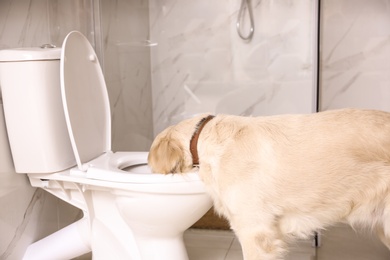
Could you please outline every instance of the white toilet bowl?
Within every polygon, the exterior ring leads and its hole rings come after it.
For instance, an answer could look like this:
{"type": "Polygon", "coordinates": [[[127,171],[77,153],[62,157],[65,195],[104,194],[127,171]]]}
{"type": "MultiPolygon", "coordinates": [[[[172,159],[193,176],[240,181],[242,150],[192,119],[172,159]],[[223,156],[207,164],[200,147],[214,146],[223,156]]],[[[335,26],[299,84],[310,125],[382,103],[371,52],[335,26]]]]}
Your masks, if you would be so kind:
{"type": "Polygon", "coordinates": [[[69,203],[84,211],[83,219],[31,245],[25,254],[25,259],[68,259],[76,257],[92,250],[94,259],[142,259],[175,260],[188,259],[183,240],[183,232],[199,219],[211,206],[211,201],[197,173],[166,175],[152,173],[147,165],[147,152],[111,152],[110,112],[105,83],[96,55],[85,37],[80,32],[71,32],[64,41],[60,60],[58,49],[33,51],[29,49],[0,51],[0,79],[8,134],[15,167],[18,173],[27,173],[32,186],[42,188],[69,203]],[[19,74],[23,74],[27,76],[20,79],[19,74]],[[59,86],[61,77],[61,91],[59,86]]]}
{"type": "Polygon", "coordinates": [[[75,225],[67,227],[52,237],[32,245],[25,255],[25,259],[50,259],[67,256],[73,257],[88,252],[88,246],[92,248],[94,259],[188,259],[183,240],[183,232],[199,219],[211,206],[210,198],[205,194],[203,184],[199,179],[197,173],[168,175],[156,174],[151,173],[147,165],[147,152],[118,152],[105,154],[91,161],[87,172],[81,171],[76,167],[67,171],[45,174],[30,174],[29,178],[32,186],[42,188],[73,205],[83,210],[86,214],[85,218],[76,225],[77,229],[83,232],[73,232],[75,225]],[[58,245],[52,248],[55,252],[49,252],[47,248],[52,244],[58,245]],[[69,241],[68,245],[63,242],[69,241]]]}

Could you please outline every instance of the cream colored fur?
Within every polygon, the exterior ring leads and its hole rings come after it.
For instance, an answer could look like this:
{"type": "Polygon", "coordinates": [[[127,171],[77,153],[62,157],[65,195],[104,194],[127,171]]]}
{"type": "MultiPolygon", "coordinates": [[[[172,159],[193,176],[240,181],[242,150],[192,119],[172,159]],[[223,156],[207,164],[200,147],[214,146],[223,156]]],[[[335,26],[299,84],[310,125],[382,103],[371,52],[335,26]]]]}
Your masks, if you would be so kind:
{"type": "MultiPolygon", "coordinates": [[[[206,124],[199,137],[198,150],[200,162],[199,174],[213,199],[216,211],[228,219],[242,246],[245,260],[257,260],[282,259],[286,251],[286,241],[296,238],[304,238],[310,236],[314,231],[325,228],[338,222],[346,222],[353,226],[367,227],[377,232],[384,243],[390,247],[390,113],[368,110],[343,109],[306,115],[286,115],[263,117],[243,117],[228,115],[218,115],[206,124]]],[[[189,142],[197,124],[205,114],[182,122],[165,130],[156,137],[149,154],[149,164],[154,172],[169,173],[187,172],[193,170],[189,142]]]]}

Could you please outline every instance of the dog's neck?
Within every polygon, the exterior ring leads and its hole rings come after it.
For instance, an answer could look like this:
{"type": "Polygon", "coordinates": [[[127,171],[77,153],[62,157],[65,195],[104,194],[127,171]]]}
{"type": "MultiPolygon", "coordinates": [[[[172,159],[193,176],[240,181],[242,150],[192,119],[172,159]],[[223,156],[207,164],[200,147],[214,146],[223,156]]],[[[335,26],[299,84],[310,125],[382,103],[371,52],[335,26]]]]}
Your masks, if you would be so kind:
{"type": "Polygon", "coordinates": [[[214,118],[214,116],[212,115],[210,115],[206,117],[201,119],[197,125],[194,133],[190,141],[190,151],[192,156],[193,166],[198,166],[199,164],[199,159],[197,147],[199,136],[203,128],[210,120],[214,118]]]}

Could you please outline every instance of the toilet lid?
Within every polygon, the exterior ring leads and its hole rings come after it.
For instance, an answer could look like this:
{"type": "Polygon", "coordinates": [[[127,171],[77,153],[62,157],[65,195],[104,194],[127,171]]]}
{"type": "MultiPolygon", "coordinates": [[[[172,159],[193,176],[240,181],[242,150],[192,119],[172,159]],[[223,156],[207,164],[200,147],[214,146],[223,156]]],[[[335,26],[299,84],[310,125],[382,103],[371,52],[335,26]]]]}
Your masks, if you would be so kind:
{"type": "Polygon", "coordinates": [[[79,32],[73,31],[67,35],[63,43],[61,55],[61,72],[60,70],[62,100],[69,134],[77,163],[79,169],[85,171],[88,169],[86,163],[106,152],[111,150],[111,126],[109,101],[106,86],[101,68],[95,52],[86,37],[79,32]]]}

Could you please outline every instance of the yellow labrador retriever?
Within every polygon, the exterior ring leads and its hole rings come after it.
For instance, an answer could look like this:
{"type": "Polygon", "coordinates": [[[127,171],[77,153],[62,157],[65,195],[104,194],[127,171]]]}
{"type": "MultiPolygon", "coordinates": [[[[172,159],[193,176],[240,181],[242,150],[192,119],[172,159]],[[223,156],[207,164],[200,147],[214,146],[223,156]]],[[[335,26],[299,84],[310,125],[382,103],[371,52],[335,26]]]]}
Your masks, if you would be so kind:
{"type": "Polygon", "coordinates": [[[183,173],[195,170],[199,166],[199,174],[213,199],[216,211],[227,218],[241,243],[245,260],[257,260],[282,259],[286,251],[286,241],[296,238],[304,238],[310,236],[315,230],[322,229],[338,222],[346,222],[353,226],[361,226],[375,230],[386,246],[390,247],[390,113],[370,110],[344,109],[305,115],[287,115],[260,117],[244,117],[228,115],[207,116],[203,115],[182,122],[165,130],[157,136],[151,148],[148,160],[150,166],[154,172],[167,173],[183,173]]]}

